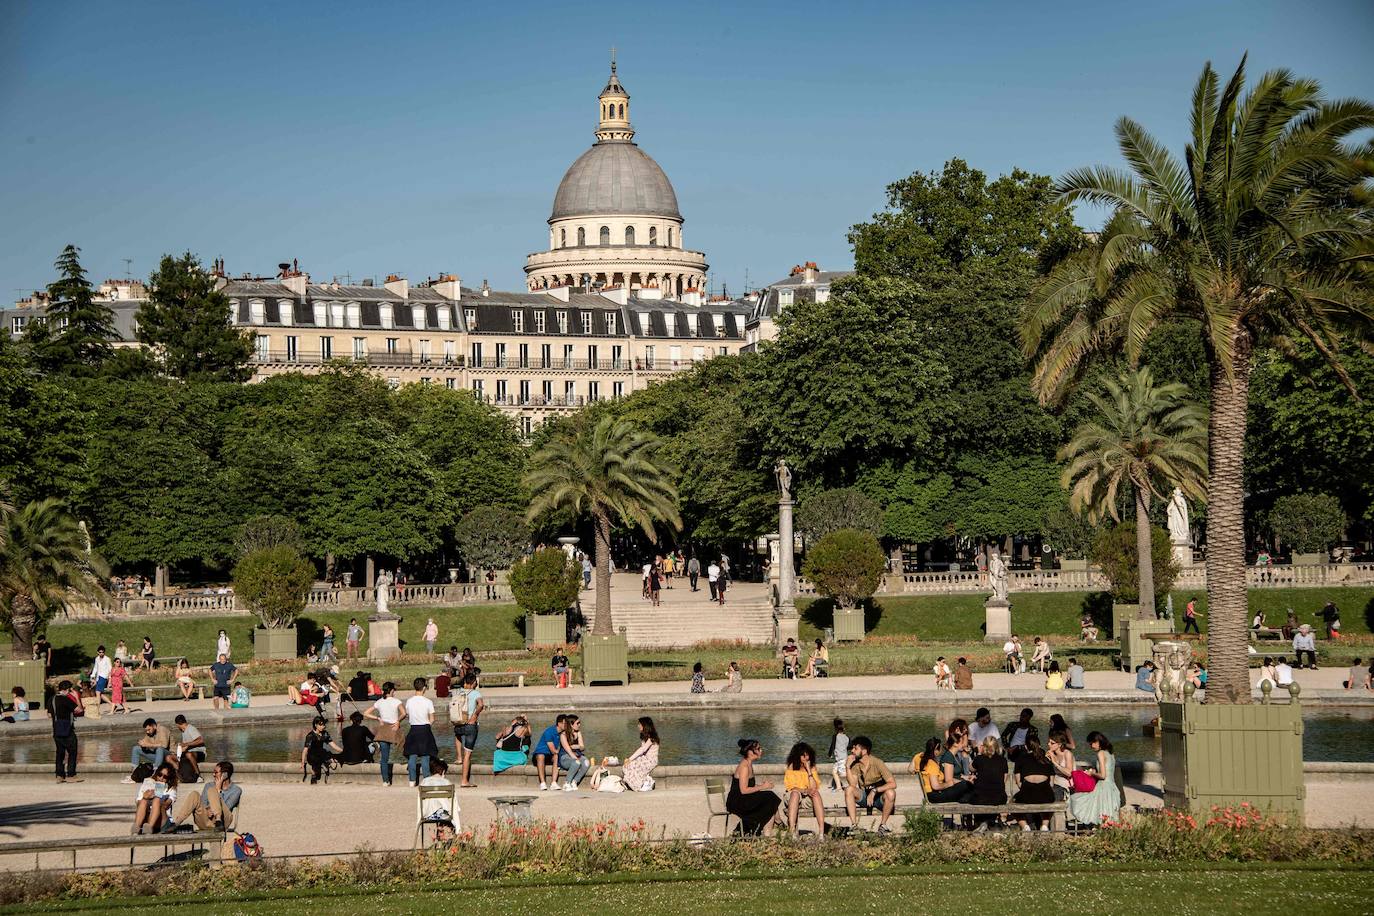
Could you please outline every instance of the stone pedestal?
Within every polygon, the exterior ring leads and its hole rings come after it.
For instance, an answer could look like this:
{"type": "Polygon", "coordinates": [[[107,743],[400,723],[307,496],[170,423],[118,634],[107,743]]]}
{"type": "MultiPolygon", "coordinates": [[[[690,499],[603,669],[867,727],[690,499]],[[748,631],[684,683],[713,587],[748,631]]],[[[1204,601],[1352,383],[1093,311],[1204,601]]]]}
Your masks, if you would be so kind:
{"type": "Polygon", "coordinates": [[[799,617],[794,608],[790,614],[783,614],[781,607],[775,611],[774,618],[776,642],[776,650],[780,656],[783,646],[790,637],[800,645],[799,628],[799,617]]]}
{"type": "Polygon", "coordinates": [[[372,662],[386,662],[396,659],[401,653],[399,642],[399,624],[402,618],[396,615],[388,613],[380,615],[375,614],[368,617],[369,626],[367,659],[372,662]]]}
{"type": "Polygon", "coordinates": [[[1193,550],[1190,542],[1186,541],[1172,541],[1172,547],[1173,555],[1175,560],[1181,569],[1191,568],[1194,564],[1193,557],[1193,550]]]}
{"type": "Polygon", "coordinates": [[[996,598],[990,598],[985,601],[985,643],[1003,644],[1012,636],[1011,618],[1011,606],[1008,600],[996,598]]]}

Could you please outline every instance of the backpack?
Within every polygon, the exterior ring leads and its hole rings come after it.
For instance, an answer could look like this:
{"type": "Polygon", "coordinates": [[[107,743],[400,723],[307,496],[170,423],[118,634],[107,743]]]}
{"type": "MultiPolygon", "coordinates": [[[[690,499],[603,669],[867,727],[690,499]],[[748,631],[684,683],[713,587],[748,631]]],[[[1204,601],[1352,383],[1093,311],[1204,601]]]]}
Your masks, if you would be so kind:
{"type": "Polygon", "coordinates": [[[240,862],[258,860],[262,859],[263,851],[261,845],[257,842],[253,834],[249,833],[237,835],[233,843],[233,852],[235,860],[240,862]]]}
{"type": "Polygon", "coordinates": [[[130,780],[135,783],[141,783],[145,780],[152,777],[154,770],[153,766],[145,761],[140,763],[135,767],[130,775],[130,780]]]}
{"type": "Polygon", "coordinates": [[[468,725],[468,698],[471,691],[465,690],[459,690],[452,693],[449,704],[449,718],[451,723],[455,725],[468,725]]]}

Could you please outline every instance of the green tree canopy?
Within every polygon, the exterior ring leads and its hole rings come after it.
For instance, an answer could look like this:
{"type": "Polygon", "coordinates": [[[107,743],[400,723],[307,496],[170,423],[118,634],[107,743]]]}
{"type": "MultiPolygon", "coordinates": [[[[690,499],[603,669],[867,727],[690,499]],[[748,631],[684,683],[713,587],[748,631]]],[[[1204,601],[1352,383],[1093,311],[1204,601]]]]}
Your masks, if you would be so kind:
{"type": "Polygon", "coordinates": [[[45,372],[87,376],[97,374],[111,357],[111,342],[118,338],[112,310],[103,303],[95,301],[92,287],[80,262],[80,249],[68,244],[54,264],[60,278],[46,287],[51,299],[43,322],[30,322],[28,339],[37,366],[45,372]]]}
{"type": "Polygon", "coordinates": [[[1347,520],[1339,500],[1330,494],[1296,493],[1277,498],[1267,516],[1269,524],[1276,536],[1295,553],[1317,553],[1325,551],[1342,539],[1347,520]]]}
{"type": "Polygon", "coordinates": [[[886,558],[877,539],[872,533],[853,529],[842,529],[830,533],[809,549],[803,567],[803,574],[822,596],[834,599],[840,608],[852,608],[871,598],[880,584],[886,568],[886,558]]]}
{"type": "Polygon", "coordinates": [[[811,542],[818,542],[831,532],[846,529],[865,531],[875,536],[881,535],[883,522],[882,508],[877,501],[855,488],[839,488],[830,490],[816,490],[804,494],[797,509],[796,526],[811,542]]]}
{"type": "Polygon", "coordinates": [[[12,633],[12,647],[17,658],[29,657],[35,634],[59,611],[65,612],[76,601],[104,602],[108,597],[103,584],[110,571],[99,553],[94,550],[88,531],[55,499],[33,501],[17,509],[0,498],[0,624],[12,633]]]}
{"type": "Polygon", "coordinates": [[[512,567],[508,579],[514,597],[519,606],[532,614],[564,614],[576,602],[581,583],[581,573],[563,550],[555,547],[547,547],[536,550],[532,555],[523,558],[512,567]]]}
{"type": "Polygon", "coordinates": [[[176,378],[244,382],[251,378],[252,341],[250,335],[231,324],[229,299],[215,288],[215,278],[205,271],[197,257],[188,252],[179,257],[165,255],[149,281],[150,297],[140,308],[136,316],[138,340],[151,349],[153,357],[163,372],[176,378]]]}
{"type": "Polygon", "coordinates": [[[531,533],[521,514],[496,506],[483,506],[468,512],[456,525],[454,531],[454,544],[459,554],[470,567],[503,569],[509,567],[524,554],[530,542],[531,533]]]}

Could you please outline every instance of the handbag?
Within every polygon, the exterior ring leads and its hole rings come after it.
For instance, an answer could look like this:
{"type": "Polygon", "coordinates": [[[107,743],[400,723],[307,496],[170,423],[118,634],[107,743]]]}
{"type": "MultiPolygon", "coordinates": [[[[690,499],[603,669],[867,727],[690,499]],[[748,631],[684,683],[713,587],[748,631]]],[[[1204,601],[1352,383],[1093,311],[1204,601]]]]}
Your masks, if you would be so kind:
{"type": "Polygon", "coordinates": [[[1071,788],[1074,793],[1088,793],[1093,792],[1098,781],[1097,777],[1081,769],[1074,769],[1071,774],[1071,788]]]}
{"type": "Polygon", "coordinates": [[[380,742],[384,741],[393,745],[399,744],[401,740],[400,723],[382,723],[378,725],[374,732],[375,739],[380,742]]]}

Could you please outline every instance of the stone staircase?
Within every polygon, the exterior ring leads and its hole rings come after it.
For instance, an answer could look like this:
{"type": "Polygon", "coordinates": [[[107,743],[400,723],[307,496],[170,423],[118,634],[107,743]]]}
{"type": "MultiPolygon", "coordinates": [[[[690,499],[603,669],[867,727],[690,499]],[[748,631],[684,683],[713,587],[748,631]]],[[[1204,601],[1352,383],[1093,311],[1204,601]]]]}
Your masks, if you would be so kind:
{"type": "MultiPolygon", "coordinates": [[[[673,588],[661,590],[660,606],[655,607],[641,596],[641,577],[630,574],[615,574],[612,578],[612,619],[616,629],[625,628],[629,647],[659,649],[688,647],[706,642],[769,644],[773,642],[773,618],[766,588],[762,583],[735,583],[727,593],[727,603],[723,606],[711,602],[704,577],[700,581],[700,592],[692,593],[685,578],[674,578],[673,588]]],[[[591,590],[582,592],[584,613],[591,617],[595,605],[591,590]]]]}

